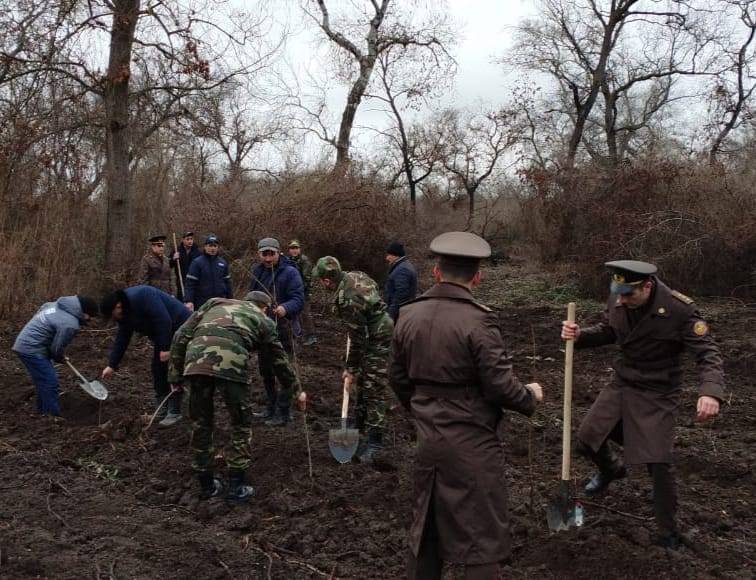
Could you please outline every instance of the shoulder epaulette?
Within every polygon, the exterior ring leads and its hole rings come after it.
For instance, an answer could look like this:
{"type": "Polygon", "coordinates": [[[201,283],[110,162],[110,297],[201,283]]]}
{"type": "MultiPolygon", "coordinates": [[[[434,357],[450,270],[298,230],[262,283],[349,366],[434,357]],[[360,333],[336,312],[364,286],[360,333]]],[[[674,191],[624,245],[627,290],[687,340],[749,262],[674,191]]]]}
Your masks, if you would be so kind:
{"type": "Polygon", "coordinates": [[[694,301],[693,299],[675,290],[671,290],[671,295],[682,302],[689,305],[693,303],[694,301]]]}

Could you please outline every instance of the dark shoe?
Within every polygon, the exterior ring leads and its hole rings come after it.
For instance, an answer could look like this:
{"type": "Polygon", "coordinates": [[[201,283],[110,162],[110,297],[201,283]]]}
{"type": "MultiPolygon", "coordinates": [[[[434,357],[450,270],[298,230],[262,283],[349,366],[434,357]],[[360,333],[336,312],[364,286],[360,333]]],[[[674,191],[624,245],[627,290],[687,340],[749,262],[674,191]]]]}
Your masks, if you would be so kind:
{"type": "Polygon", "coordinates": [[[202,473],[198,475],[201,490],[200,493],[200,500],[206,500],[218,496],[222,490],[222,484],[220,480],[214,478],[212,473],[208,472],[209,473],[202,473]]]}
{"type": "Polygon", "coordinates": [[[289,423],[290,419],[290,412],[289,408],[282,409],[280,407],[276,412],[273,417],[266,421],[265,420],[265,425],[271,427],[285,427],[289,423]]]}
{"type": "Polygon", "coordinates": [[[302,343],[305,346],[311,346],[317,343],[318,341],[317,337],[314,335],[307,335],[309,336],[305,337],[302,343]]]}
{"type": "Polygon", "coordinates": [[[658,534],[653,538],[652,543],[657,546],[672,550],[678,550],[681,546],[685,544],[683,537],[678,533],[670,533],[668,534],[658,534]]]}
{"type": "Polygon", "coordinates": [[[257,419],[264,420],[272,419],[274,416],[274,406],[268,406],[265,410],[256,412],[253,413],[253,417],[257,419]]]}
{"type": "Polygon", "coordinates": [[[600,494],[604,492],[612,481],[626,477],[627,473],[625,466],[622,465],[614,471],[608,472],[604,472],[600,471],[591,476],[585,485],[584,490],[585,493],[589,498],[600,494]]]}
{"type": "Polygon", "coordinates": [[[245,478],[244,471],[238,470],[231,470],[229,473],[229,484],[228,491],[225,497],[227,501],[231,502],[240,503],[245,502],[255,495],[255,489],[251,486],[245,484],[245,478]]]}
{"type": "Polygon", "coordinates": [[[367,440],[362,448],[358,448],[357,455],[357,459],[360,463],[371,464],[374,462],[376,454],[383,448],[382,435],[382,429],[370,428],[368,432],[367,440]]]}

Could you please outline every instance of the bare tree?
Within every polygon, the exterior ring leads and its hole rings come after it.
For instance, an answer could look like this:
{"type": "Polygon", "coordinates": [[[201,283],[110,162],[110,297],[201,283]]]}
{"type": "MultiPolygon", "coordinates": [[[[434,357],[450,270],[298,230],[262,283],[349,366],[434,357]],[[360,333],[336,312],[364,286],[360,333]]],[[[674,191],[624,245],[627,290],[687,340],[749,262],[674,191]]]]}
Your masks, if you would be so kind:
{"type": "Polygon", "coordinates": [[[524,22],[519,28],[515,50],[506,60],[511,64],[550,75],[557,81],[565,114],[569,117],[571,126],[566,146],[565,167],[572,167],[597,100],[602,94],[606,100],[603,119],[611,158],[618,155],[617,135],[621,132],[629,133],[637,129],[632,121],[626,126],[619,125],[618,107],[623,101],[623,95],[642,83],[656,83],[655,89],[647,90],[648,102],[645,115],[656,113],[669,97],[670,77],[680,74],[697,74],[696,60],[701,48],[691,33],[692,48],[687,45],[681,50],[681,37],[689,23],[691,10],[686,1],[681,0],[671,3],[667,9],[661,1],[621,0],[542,0],[539,5],[540,19],[524,22]],[[671,38],[673,51],[669,54],[637,45],[622,51],[635,38],[643,37],[643,29],[655,29],[650,35],[668,34],[671,38]],[[627,55],[635,52],[639,57],[627,63],[627,55]],[[680,66],[685,55],[687,67],[680,66]],[[622,38],[629,39],[623,46],[622,38]]]}
{"type": "MultiPolygon", "coordinates": [[[[341,117],[338,134],[334,141],[336,152],[336,168],[341,171],[349,160],[351,136],[357,111],[369,86],[377,58],[392,47],[399,45],[405,47],[413,45],[429,47],[436,46],[442,49],[443,43],[435,35],[436,25],[424,23],[419,26],[413,26],[410,19],[411,9],[403,13],[391,0],[365,0],[357,9],[359,15],[353,18],[341,17],[338,24],[333,21],[326,0],[308,0],[304,6],[305,12],[316,21],[319,27],[330,41],[357,67],[356,76],[345,75],[350,78],[351,85],[341,117]],[[309,4],[316,4],[317,12],[310,10],[309,4]],[[363,37],[358,37],[359,31],[363,26],[365,31],[363,37]]],[[[429,16],[433,22],[445,18],[441,13],[434,13],[429,16]]]]}
{"type": "Polygon", "coordinates": [[[735,35],[740,41],[735,46],[723,47],[723,55],[730,61],[726,72],[718,76],[714,89],[712,103],[717,117],[716,124],[719,128],[709,147],[709,163],[714,164],[725,142],[733,130],[737,129],[743,122],[743,117],[752,118],[749,103],[756,87],[754,79],[754,65],[756,61],[754,50],[754,39],[756,35],[756,3],[752,0],[725,0],[725,3],[739,12],[738,17],[742,26],[740,35],[735,35]]]}
{"type": "MultiPolygon", "coordinates": [[[[518,112],[503,109],[465,117],[455,110],[446,111],[439,122],[440,131],[444,131],[443,165],[460,188],[463,189],[468,199],[468,227],[472,225],[475,212],[476,193],[484,182],[499,168],[505,157],[521,139],[523,132],[523,124],[518,112]]],[[[512,164],[516,161],[513,155],[512,164]]]]}
{"type": "Polygon", "coordinates": [[[442,145],[442,132],[424,130],[422,123],[408,124],[405,118],[406,111],[415,112],[448,87],[455,71],[455,63],[444,47],[434,45],[425,47],[395,45],[386,50],[378,57],[377,75],[380,80],[380,89],[368,96],[386,105],[391,121],[389,128],[377,131],[386,138],[391,148],[397,152],[399,159],[399,169],[396,175],[403,175],[408,187],[411,206],[415,211],[418,185],[430,176],[436,166],[440,164],[442,145]],[[407,56],[408,50],[416,54],[407,56]]]}
{"type": "MultiPolygon", "coordinates": [[[[260,21],[240,15],[237,19],[228,18],[222,26],[217,17],[218,3],[211,8],[186,7],[172,0],[93,0],[84,4],[62,0],[38,0],[47,13],[56,17],[55,27],[45,27],[45,42],[24,43],[24,29],[18,29],[21,40],[0,51],[0,62],[9,63],[3,70],[5,79],[36,74],[44,70],[49,76],[47,83],[66,78],[78,84],[84,93],[94,95],[102,101],[106,151],[107,214],[105,268],[113,273],[126,271],[132,255],[123,248],[131,248],[130,170],[138,159],[137,149],[165,124],[183,114],[182,100],[197,92],[214,90],[241,74],[259,69],[276,48],[251,42],[261,38],[260,21]],[[91,45],[109,39],[109,57],[107,71],[103,76],[92,59],[91,45]],[[135,103],[150,105],[151,117],[136,117],[132,114],[135,103]]],[[[29,11],[29,19],[39,11],[29,11]]]]}

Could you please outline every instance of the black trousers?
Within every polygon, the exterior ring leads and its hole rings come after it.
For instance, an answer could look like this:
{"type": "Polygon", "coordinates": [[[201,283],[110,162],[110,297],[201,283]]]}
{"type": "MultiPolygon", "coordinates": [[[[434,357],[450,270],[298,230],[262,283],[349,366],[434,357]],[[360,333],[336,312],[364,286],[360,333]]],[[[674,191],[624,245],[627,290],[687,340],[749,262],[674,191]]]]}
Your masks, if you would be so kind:
{"type": "MultiPolygon", "coordinates": [[[[293,393],[282,393],[279,401],[279,394],[276,388],[276,381],[271,358],[264,352],[260,351],[258,354],[258,363],[259,369],[266,395],[268,408],[272,411],[277,406],[283,409],[289,408],[290,403],[290,398],[293,393]]],[[[278,323],[278,335],[284,349],[292,360],[293,357],[293,350],[292,331],[290,322],[286,319],[280,319],[278,323]]]]}
{"type": "MultiPolygon", "coordinates": [[[[160,354],[158,349],[154,347],[151,365],[151,372],[153,380],[153,386],[155,394],[156,403],[158,406],[170,392],[170,387],[168,383],[168,371],[169,363],[160,361],[160,354]]],[[[176,413],[180,413],[181,409],[181,403],[183,395],[179,392],[174,394],[167,402],[167,406],[170,411],[176,413]]]]}
{"type": "MultiPolygon", "coordinates": [[[[676,516],[678,501],[674,468],[670,463],[647,463],[647,470],[652,479],[653,485],[653,504],[655,520],[660,532],[664,535],[677,533],[676,516]]],[[[602,452],[610,440],[620,445],[624,444],[622,424],[620,420],[612,430],[596,456],[603,457],[602,452]]],[[[597,462],[601,469],[601,464],[597,462]]]]}

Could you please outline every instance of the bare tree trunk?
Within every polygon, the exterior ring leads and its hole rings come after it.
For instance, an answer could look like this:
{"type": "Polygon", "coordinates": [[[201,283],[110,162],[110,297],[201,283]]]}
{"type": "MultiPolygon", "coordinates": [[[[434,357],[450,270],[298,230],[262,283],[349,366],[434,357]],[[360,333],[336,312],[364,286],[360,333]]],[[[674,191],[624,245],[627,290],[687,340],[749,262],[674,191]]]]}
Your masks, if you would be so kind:
{"type": "Polygon", "coordinates": [[[346,105],[342,115],[338,136],[336,143],[337,156],[336,161],[336,168],[344,167],[349,160],[350,139],[356,113],[367,88],[374,66],[375,60],[375,56],[369,56],[360,60],[360,74],[349,92],[346,105]]]}
{"type": "Polygon", "coordinates": [[[129,97],[130,63],[134,36],[140,8],[140,0],[115,0],[112,27],[105,99],[106,115],[107,199],[105,269],[111,275],[119,275],[128,269],[128,262],[131,256],[132,213],[131,209],[129,163],[130,140],[129,123],[129,97]]]}

